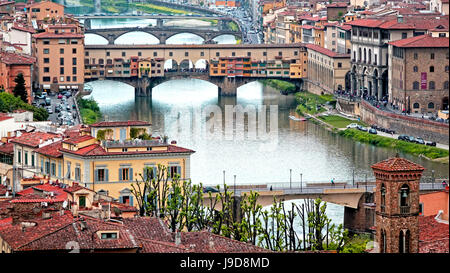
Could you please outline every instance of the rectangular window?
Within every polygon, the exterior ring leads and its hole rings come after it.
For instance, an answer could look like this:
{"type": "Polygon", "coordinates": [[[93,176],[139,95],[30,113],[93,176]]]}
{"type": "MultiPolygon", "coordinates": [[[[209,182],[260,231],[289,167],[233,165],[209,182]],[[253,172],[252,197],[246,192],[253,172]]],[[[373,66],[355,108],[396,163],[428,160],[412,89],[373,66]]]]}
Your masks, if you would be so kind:
{"type": "Polygon", "coordinates": [[[44,73],[49,73],[49,67],[44,67],[43,71],[44,69],[44,73]]]}
{"type": "Polygon", "coordinates": [[[156,57],[157,56],[157,52],[153,52],[153,56],[156,57]]]}
{"type": "Polygon", "coordinates": [[[64,65],[64,58],[60,58],[60,65],[64,65]]]}
{"type": "Polygon", "coordinates": [[[72,70],[72,74],[76,75],[77,73],[77,67],[73,67],[72,70]]]}
{"type": "Polygon", "coordinates": [[[64,67],[60,67],[60,74],[63,75],[64,73],[64,67]]]}
{"type": "Polygon", "coordinates": [[[430,58],[433,59],[434,59],[435,55],[434,53],[431,53],[430,58]]]}
{"type": "MultiPolygon", "coordinates": [[[[75,76],[73,76],[72,79],[73,82],[76,82],[77,81],[77,77],[75,76]]],[[[101,72],[102,72],[102,71],[101,70],[101,72]]]]}
{"type": "Polygon", "coordinates": [[[49,63],[49,58],[45,58],[43,59],[44,63],[49,63]]]}
{"type": "Polygon", "coordinates": [[[50,82],[50,77],[43,77],[43,82],[50,82]]]}
{"type": "Polygon", "coordinates": [[[75,48],[73,48],[72,51],[73,54],[76,54],[77,53],[77,49],[75,48]]]}
{"type": "Polygon", "coordinates": [[[60,48],[60,54],[64,54],[64,49],[62,48],[60,48]]]}
{"type": "Polygon", "coordinates": [[[45,54],[49,54],[49,50],[50,49],[46,48],[44,49],[43,50],[44,55],[45,54]]]}
{"type": "Polygon", "coordinates": [[[126,52],[122,52],[122,57],[125,57],[126,56],[126,52]]]}
{"type": "Polygon", "coordinates": [[[67,162],[67,170],[66,177],[67,179],[71,179],[71,163],[69,162],[67,162]]]}
{"type": "Polygon", "coordinates": [[[76,167],[75,170],[75,179],[76,181],[80,181],[81,177],[81,171],[80,167],[76,167]]]}
{"type": "Polygon", "coordinates": [[[77,65],[77,58],[73,58],[72,60],[72,64],[75,65],[77,65]]]}
{"type": "Polygon", "coordinates": [[[218,52],[216,52],[216,57],[219,57],[220,55],[220,53],[218,52]]]}
{"type": "Polygon", "coordinates": [[[129,181],[131,176],[130,175],[130,168],[123,168],[119,169],[119,177],[121,181],[129,181]]]}
{"type": "Polygon", "coordinates": [[[31,166],[33,166],[34,168],[35,164],[35,156],[33,153],[31,156],[31,166]]]}
{"type": "Polygon", "coordinates": [[[102,233],[101,235],[101,239],[117,239],[117,233],[102,233]]]}
{"type": "Polygon", "coordinates": [[[174,178],[176,174],[179,174],[181,177],[181,167],[179,166],[170,166],[169,168],[170,174],[169,172],[170,178],[174,178]]]}
{"type": "Polygon", "coordinates": [[[70,82],[70,78],[71,80],[70,76],[66,76],[66,81],[69,82],[70,82]]]}
{"type": "Polygon", "coordinates": [[[56,163],[51,163],[51,174],[52,176],[56,176],[56,163]]]}
{"type": "Polygon", "coordinates": [[[28,153],[26,150],[24,153],[24,161],[25,165],[28,165],[28,153]]]}

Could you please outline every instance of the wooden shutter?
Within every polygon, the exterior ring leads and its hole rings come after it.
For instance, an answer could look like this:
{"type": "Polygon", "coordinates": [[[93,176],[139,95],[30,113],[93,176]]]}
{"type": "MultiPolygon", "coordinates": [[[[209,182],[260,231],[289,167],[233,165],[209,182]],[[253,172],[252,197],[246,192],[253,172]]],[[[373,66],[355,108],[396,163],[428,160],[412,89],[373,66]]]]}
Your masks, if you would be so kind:
{"type": "Polygon", "coordinates": [[[132,206],[133,206],[133,196],[129,196],[129,205],[132,206]]]}
{"type": "Polygon", "coordinates": [[[181,178],[181,166],[177,166],[177,172],[180,176],[180,180],[181,178]]]}
{"type": "Polygon", "coordinates": [[[133,181],[133,168],[129,168],[129,181],[133,181]]]}
{"type": "Polygon", "coordinates": [[[147,169],[147,167],[144,167],[143,172],[143,180],[146,181],[147,181],[148,176],[148,172],[151,170],[147,169]]]}
{"type": "Polygon", "coordinates": [[[122,168],[119,168],[119,181],[122,181],[122,168]]]}
{"type": "Polygon", "coordinates": [[[107,169],[105,169],[105,181],[109,181],[109,170],[107,169]]]}
{"type": "Polygon", "coordinates": [[[97,182],[98,180],[98,170],[97,168],[94,172],[94,181],[97,182]]]}

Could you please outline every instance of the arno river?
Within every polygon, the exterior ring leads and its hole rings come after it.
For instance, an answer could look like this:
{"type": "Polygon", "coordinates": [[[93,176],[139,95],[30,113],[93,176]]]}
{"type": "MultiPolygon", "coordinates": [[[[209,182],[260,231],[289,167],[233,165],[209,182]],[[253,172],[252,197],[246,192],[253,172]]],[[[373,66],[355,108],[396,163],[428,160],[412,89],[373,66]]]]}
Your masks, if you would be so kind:
{"type": "MultiPolygon", "coordinates": [[[[210,83],[193,79],[166,82],[154,88],[151,98],[134,97],[134,88],[125,84],[111,81],[99,81],[88,83],[93,88],[92,97],[98,101],[105,120],[123,120],[134,119],[151,121],[153,136],[168,135],[170,140],[176,140],[178,145],[197,151],[191,157],[191,178],[194,183],[213,184],[223,184],[223,170],[227,185],[233,186],[235,174],[237,184],[252,184],[281,182],[289,183],[292,168],[292,181],[299,182],[301,173],[303,182],[328,182],[333,178],[337,181],[352,181],[353,173],[356,181],[364,181],[366,176],[370,180],[374,178],[370,165],[395,155],[397,151],[359,143],[333,134],[314,123],[290,120],[289,115],[295,115],[296,102],[293,95],[284,96],[274,89],[255,81],[243,86],[238,89],[236,98],[225,97],[219,98],[216,86],[210,83]],[[236,128],[230,129],[229,125],[214,127],[216,135],[212,135],[209,125],[216,115],[207,117],[202,115],[202,111],[213,109],[225,118],[227,105],[259,109],[265,105],[267,109],[267,118],[272,126],[267,134],[253,134],[253,115],[248,115],[250,121],[241,119],[236,121],[236,128]],[[272,105],[274,116],[269,116],[272,105]]],[[[399,155],[426,167],[425,176],[431,176],[431,170],[435,170],[436,177],[448,177],[448,164],[434,163],[424,159],[406,154],[399,155]]],[[[343,222],[343,208],[329,203],[328,212],[335,222],[343,222]]]]}

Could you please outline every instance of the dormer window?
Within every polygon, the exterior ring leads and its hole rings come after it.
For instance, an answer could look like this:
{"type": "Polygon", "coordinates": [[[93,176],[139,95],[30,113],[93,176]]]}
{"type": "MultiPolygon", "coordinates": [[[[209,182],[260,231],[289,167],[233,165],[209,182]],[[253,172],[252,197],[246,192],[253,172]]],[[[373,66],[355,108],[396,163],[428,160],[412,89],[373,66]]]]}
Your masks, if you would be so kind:
{"type": "Polygon", "coordinates": [[[101,232],[101,237],[102,241],[104,239],[117,239],[118,237],[118,232],[101,232]]]}

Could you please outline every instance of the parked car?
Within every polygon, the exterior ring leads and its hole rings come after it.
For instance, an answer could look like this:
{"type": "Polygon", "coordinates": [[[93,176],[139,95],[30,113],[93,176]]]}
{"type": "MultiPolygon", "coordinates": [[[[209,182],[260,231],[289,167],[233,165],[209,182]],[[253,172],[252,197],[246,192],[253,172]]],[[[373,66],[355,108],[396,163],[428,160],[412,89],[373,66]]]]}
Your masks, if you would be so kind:
{"type": "Polygon", "coordinates": [[[357,129],[361,131],[367,132],[368,131],[367,128],[364,127],[360,125],[357,125],[357,129]]]}
{"type": "Polygon", "coordinates": [[[347,124],[346,128],[357,128],[358,126],[358,124],[354,123],[352,123],[348,125],[347,124]]]}
{"type": "Polygon", "coordinates": [[[424,146],[425,142],[422,138],[419,137],[415,139],[416,143],[421,144],[423,144],[424,146]]]}
{"type": "Polygon", "coordinates": [[[371,134],[377,134],[377,130],[373,128],[371,128],[367,131],[371,134]]]}
{"type": "Polygon", "coordinates": [[[409,136],[405,135],[399,135],[398,137],[398,141],[399,140],[409,141],[409,136]]]}
{"type": "Polygon", "coordinates": [[[416,139],[414,137],[410,136],[409,137],[409,142],[411,142],[415,143],[416,141],[416,139]]]}
{"type": "Polygon", "coordinates": [[[429,146],[436,146],[436,142],[426,142],[426,145],[429,146]]]}
{"type": "Polygon", "coordinates": [[[45,97],[45,105],[48,105],[46,106],[51,105],[51,99],[47,97],[46,99],[45,97]]]}
{"type": "Polygon", "coordinates": [[[211,192],[218,192],[220,191],[216,188],[212,187],[207,186],[209,187],[204,187],[203,190],[204,193],[211,192]]]}
{"type": "Polygon", "coordinates": [[[58,94],[57,98],[60,99],[64,98],[62,97],[64,96],[60,93],[61,94],[58,94]]]}

